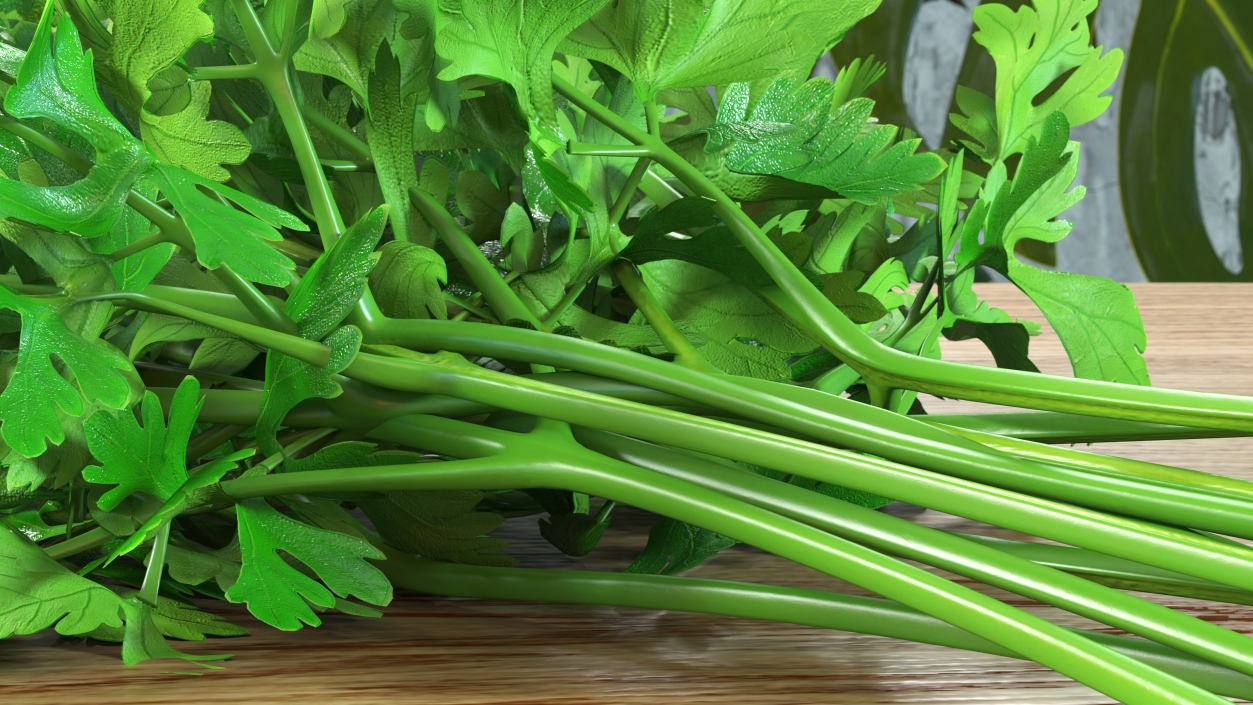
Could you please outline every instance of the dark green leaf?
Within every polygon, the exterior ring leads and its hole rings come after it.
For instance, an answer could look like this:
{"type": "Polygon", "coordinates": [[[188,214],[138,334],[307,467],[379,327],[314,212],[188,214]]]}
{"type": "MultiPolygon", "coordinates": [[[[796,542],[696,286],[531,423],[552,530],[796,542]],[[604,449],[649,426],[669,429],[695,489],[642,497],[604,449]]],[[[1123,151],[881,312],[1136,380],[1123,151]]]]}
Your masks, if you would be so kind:
{"type": "Polygon", "coordinates": [[[673,575],[695,568],[722,550],[738,543],[734,539],[663,516],[651,529],[645,549],[641,554],[624,572],[652,574],[673,575]]]}
{"type": "Polygon", "coordinates": [[[547,519],[540,519],[538,523],[541,536],[551,544],[567,555],[577,557],[588,555],[600,540],[610,522],[597,522],[595,518],[586,513],[552,515],[547,519]]]}
{"type": "Polygon", "coordinates": [[[1033,372],[1040,372],[1028,357],[1029,333],[1020,322],[989,323],[959,317],[953,325],[943,331],[947,339],[957,341],[978,338],[992,353],[998,367],[1033,372]]]}
{"type": "Polygon", "coordinates": [[[447,319],[447,313],[440,284],[447,284],[447,267],[445,262],[434,250],[412,243],[393,241],[381,247],[381,256],[369,274],[370,289],[383,313],[390,318],[447,319]]]}

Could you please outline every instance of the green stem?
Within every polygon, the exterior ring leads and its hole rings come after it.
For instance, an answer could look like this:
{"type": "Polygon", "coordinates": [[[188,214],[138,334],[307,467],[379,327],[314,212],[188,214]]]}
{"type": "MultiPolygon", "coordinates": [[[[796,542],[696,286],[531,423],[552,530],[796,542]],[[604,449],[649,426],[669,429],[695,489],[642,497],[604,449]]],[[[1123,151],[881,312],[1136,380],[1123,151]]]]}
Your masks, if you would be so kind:
{"type": "Polygon", "coordinates": [[[87,158],[41,133],[6,116],[0,115],[0,127],[29,143],[59,159],[81,173],[86,174],[94,164],[87,158]]]}
{"type": "Polygon", "coordinates": [[[713,367],[679,329],[646,285],[632,263],[625,260],[619,260],[613,266],[613,270],[628,296],[658,336],[668,351],[676,355],[675,363],[692,369],[710,373],[721,374],[720,370],[713,367]]]}
{"type": "Polygon", "coordinates": [[[498,318],[505,320],[518,319],[526,321],[538,329],[542,329],[542,323],[522,302],[503,280],[499,272],[490,262],[469,236],[436,199],[421,188],[411,187],[409,191],[411,201],[437,232],[466,272],[475,286],[484,296],[498,318]]]}
{"type": "Polygon", "coordinates": [[[364,161],[372,161],[373,156],[369,146],[355,135],[342,127],[321,112],[306,104],[302,106],[302,114],[306,120],[330,139],[351,152],[356,159],[364,161]]]}
{"type": "Polygon", "coordinates": [[[206,313],[159,299],[151,295],[124,291],[120,292],[106,292],[77,297],[76,302],[83,302],[104,300],[125,302],[126,306],[133,309],[178,316],[232,333],[257,344],[274,349],[318,367],[325,367],[330,361],[330,349],[323,344],[237,321],[233,319],[206,313]]]}
{"type": "MultiPolygon", "coordinates": [[[[549,569],[499,568],[453,564],[410,556],[383,544],[377,544],[388,559],[375,563],[397,587],[431,594],[494,600],[596,605],[682,611],[788,623],[879,636],[1022,659],[1023,655],[890,600],[783,586],[683,577],[549,569]]],[[[1253,678],[1144,640],[1066,628],[1091,640],[1214,693],[1238,699],[1253,699],[1253,678]]]]}
{"type": "Polygon", "coordinates": [[[651,170],[647,170],[643,176],[639,185],[641,191],[661,209],[684,196],[676,190],[662,178],[651,170]]]}
{"type": "Polygon", "coordinates": [[[720,464],[604,432],[576,429],[575,436],[582,445],[622,461],[696,484],[815,527],[870,548],[944,569],[1079,614],[1253,676],[1253,644],[1247,637],[1165,607],[1114,590],[973,541],[771,479],[746,470],[734,470],[720,464]]]}
{"type": "MultiPolygon", "coordinates": [[[[301,403],[284,418],[283,425],[294,427],[333,427],[345,429],[370,429],[399,416],[422,414],[456,417],[466,417],[502,411],[501,407],[440,395],[409,395],[341,377],[339,381],[345,392],[331,400],[311,399],[301,403]]],[[[645,404],[668,407],[682,407],[694,412],[710,412],[708,408],[692,407],[687,400],[635,386],[573,373],[563,372],[534,375],[545,383],[645,404]]],[[[200,392],[204,404],[197,419],[203,423],[254,425],[259,415],[263,396],[260,390],[210,389],[200,392]]],[[[177,385],[148,388],[159,399],[167,414],[177,385]]]]}
{"type": "Polygon", "coordinates": [[[206,453],[231,440],[251,426],[243,424],[220,423],[213,426],[189,440],[186,456],[186,461],[189,466],[206,453]]]}
{"type": "Polygon", "coordinates": [[[645,133],[554,74],[553,87],[582,110],[645,151],[687,185],[696,195],[711,199],[714,210],[811,325],[819,343],[858,370],[866,381],[954,398],[1041,409],[1154,422],[1253,431],[1253,401],[1243,397],[1143,387],[969,365],[918,357],[882,346],[866,335],[817,290],[736,204],[697,169],[655,137],[645,133]]]}
{"type": "Polygon", "coordinates": [[[325,250],[344,232],[344,225],[319,161],[296,96],[298,91],[294,69],[290,65],[292,43],[295,32],[296,3],[288,4],[280,48],[274,49],[251,5],[245,0],[231,0],[242,27],[253,49],[254,59],[254,77],[266,88],[286,129],[305,183],[325,250]]]}
{"type": "Polygon", "coordinates": [[[1086,550],[1063,546],[1015,541],[958,532],[948,532],[966,540],[984,544],[1011,555],[1079,576],[1087,580],[1122,590],[1132,590],[1253,606],[1253,592],[1231,588],[1223,585],[1175,572],[1086,550]]]}
{"type": "MultiPolygon", "coordinates": [[[[411,202],[439,235],[468,274],[472,282],[502,320],[522,319],[542,330],[541,323],[501,278],[498,272],[438,200],[419,187],[411,187],[408,191],[411,202]]],[[[367,144],[313,108],[305,106],[303,112],[310,122],[328,137],[353,153],[359,160],[372,160],[373,155],[367,144]]],[[[354,321],[362,329],[366,342],[373,342],[374,327],[354,321]]],[[[377,326],[382,323],[381,316],[376,316],[377,326]]]]}
{"type": "Polygon", "coordinates": [[[895,498],[971,518],[1247,589],[1253,586],[1253,565],[1249,552],[1157,523],[1107,515],[864,456],[684,414],[565,390],[483,369],[452,368],[361,353],[345,372],[347,376],[411,391],[437,393],[488,403],[519,412],[609,430],[638,438],[761,465],[825,482],[895,498]]]}
{"type": "Polygon", "coordinates": [[[608,222],[612,225],[618,224],[629,208],[630,202],[646,173],[651,160],[645,157],[638,160],[623,186],[621,191],[609,211],[608,222]]]}
{"type": "MultiPolygon", "coordinates": [[[[1123,479],[1082,477],[1033,461],[1016,458],[924,424],[912,418],[814,390],[741,377],[710,375],[586,341],[543,335],[519,329],[442,321],[393,321],[380,333],[383,342],[429,351],[452,350],[462,353],[526,361],[617,379],[683,397],[749,419],[795,431],[807,437],[968,480],[1122,514],[1128,514],[1235,535],[1253,534],[1253,516],[1242,506],[1174,488],[1153,487],[1123,479]]],[[[876,492],[885,496],[896,496],[891,492],[876,492]]]]}
{"type": "Polygon", "coordinates": [[[138,598],[147,604],[156,607],[159,588],[165,562],[165,555],[171,526],[171,522],[167,520],[162,524],[154,538],[151,552],[148,557],[148,564],[138,598]]]}
{"type": "Polygon", "coordinates": [[[550,436],[528,444],[523,436],[496,431],[497,437],[511,452],[505,457],[446,462],[281,474],[222,482],[222,491],[235,498],[302,493],[351,488],[358,491],[453,489],[500,489],[528,485],[560,487],[617,500],[751,542],[755,546],[838,577],[980,635],[1127,703],[1170,703],[1174,697],[1214,703],[1226,702],[1163,674],[1143,664],[984,595],[799,522],[676,479],[605,459],[569,446],[555,446],[550,436]]]}
{"type": "Polygon", "coordinates": [[[233,65],[198,67],[193,69],[188,75],[188,81],[221,80],[246,79],[258,79],[258,72],[255,64],[246,64],[244,65],[233,65]]]}
{"type": "Polygon", "coordinates": [[[168,236],[158,229],[157,231],[139,239],[130,244],[116,250],[108,256],[111,262],[117,262],[153,246],[169,242],[168,236]]]}
{"type": "Polygon", "coordinates": [[[935,284],[937,274],[942,268],[942,263],[938,263],[929,272],[919,288],[904,320],[898,329],[883,345],[893,347],[921,321],[924,315],[923,306],[931,289],[935,284]]]}
{"type": "Polygon", "coordinates": [[[1068,467],[1145,479],[1151,482],[1164,482],[1226,494],[1253,501],[1253,482],[1246,480],[1120,457],[1082,451],[1071,448],[1055,447],[1032,441],[998,436],[976,430],[927,421],[933,425],[995,449],[1025,458],[1064,465],[1068,467]]]}
{"type": "Polygon", "coordinates": [[[568,288],[563,296],[556,305],[552,307],[543,320],[545,326],[552,327],[557,326],[561,318],[582,293],[591,280],[599,273],[595,271],[586,271],[568,288]]]}
{"type": "Polygon", "coordinates": [[[445,291],[442,298],[461,308],[486,321],[494,323],[500,323],[496,316],[491,312],[465,300],[455,296],[445,291]]]}
{"type": "Polygon", "coordinates": [[[212,270],[215,275],[255,317],[261,325],[267,328],[294,336],[298,334],[297,324],[285,314],[282,308],[245,279],[231,269],[224,263],[212,270]]]}
{"type": "Polygon", "coordinates": [[[1023,411],[1017,412],[963,414],[939,414],[916,418],[925,422],[975,430],[1004,437],[1019,438],[1049,444],[1064,444],[1245,437],[1253,434],[1227,429],[1212,429],[1147,422],[1103,418],[1054,412],[1023,411]]]}

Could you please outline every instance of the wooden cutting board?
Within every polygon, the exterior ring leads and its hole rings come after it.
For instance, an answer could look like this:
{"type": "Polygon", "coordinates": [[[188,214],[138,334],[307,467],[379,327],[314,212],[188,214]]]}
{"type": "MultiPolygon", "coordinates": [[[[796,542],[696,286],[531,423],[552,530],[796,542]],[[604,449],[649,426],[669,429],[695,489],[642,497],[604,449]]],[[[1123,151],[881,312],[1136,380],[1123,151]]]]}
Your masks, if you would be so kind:
{"type": "MultiPolygon", "coordinates": [[[[1103,705],[1113,701],[1050,670],[1028,662],[877,637],[747,620],[674,612],[444,598],[402,592],[379,620],[331,614],[320,628],[280,633],[255,620],[239,605],[204,603],[254,633],[251,637],[176,644],[191,653],[235,653],[225,670],[187,676],[199,667],[175,661],[151,661],[124,668],[117,645],[60,644],[52,631],[0,641],[0,700],[9,705],[90,702],[104,705],[213,702],[230,703],[417,703],[439,705],[742,703],[755,705],[899,703],[1009,705],[1103,705]]],[[[1155,385],[1248,395],[1253,393],[1253,327],[1245,325],[1253,285],[1133,284],[1149,337],[1146,359],[1155,385]]],[[[627,509],[618,514],[595,553],[578,561],[555,552],[537,534],[534,517],[511,520],[497,533],[508,538],[521,566],[620,571],[644,544],[652,516],[627,509]]],[[[1095,450],[1253,479],[1253,438],[1098,445],[1095,450]]],[[[724,552],[687,575],[766,582],[868,595],[866,591],[742,544],[724,552]]],[[[1246,634],[1253,629],[1253,608],[1169,597],[1143,596],[1246,634]]],[[[1069,626],[1117,632],[1080,617],[940,571],[932,571],[1055,622],[1069,626]]],[[[918,513],[899,512],[927,526],[1029,540],[1026,536],[929,510],[918,513]]],[[[1063,349],[1048,326],[1031,342],[1032,358],[1046,374],[1070,374],[1063,349]]],[[[1015,316],[1043,321],[1028,300],[1010,285],[979,284],[978,294],[1015,316]]],[[[977,341],[945,344],[945,358],[988,365],[993,361],[977,341]]],[[[923,398],[932,413],[989,409],[976,404],[923,398]]]]}

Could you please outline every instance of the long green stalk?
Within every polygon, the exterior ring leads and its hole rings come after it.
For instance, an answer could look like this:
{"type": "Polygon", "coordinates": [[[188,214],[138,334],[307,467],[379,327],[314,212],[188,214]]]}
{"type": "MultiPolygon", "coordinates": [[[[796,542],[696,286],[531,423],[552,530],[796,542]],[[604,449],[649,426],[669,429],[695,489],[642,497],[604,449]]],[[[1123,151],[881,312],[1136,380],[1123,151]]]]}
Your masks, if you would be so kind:
{"type": "MultiPolygon", "coordinates": [[[[344,373],[348,376],[376,384],[406,391],[436,393],[509,408],[516,411],[619,431],[625,422],[638,430],[623,432],[643,438],[720,455],[730,455],[756,464],[778,467],[794,454],[813,451],[795,443],[782,443],[780,438],[771,434],[751,433],[743,427],[733,427],[680,414],[668,414],[592,395],[576,394],[474,368],[454,369],[412,361],[361,354],[344,373]],[[686,431],[686,438],[674,438],[672,433],[680,428],[686,431]],[[742,451],[728,453],[728,448],[743,447],[742,451]],[[767,449],[782,446],[777,453],[767,449]]],[[[1243,588],[1253,584],[1239,571],[1229,571],[1230,576],[1216,577],[1206,561],[1186,560],[1164,551],[1147,561],[1125,552],[1136,552],[1154,542],[1142,541],[1140,546],[1092,548],[1243,588]]],[[[1179,539],[1232,555],[1233,548],[1217,547],[1215,542],[1147,522],[1124,519],[1114,520],[1088,511],[1085,516],[1109,527],[1116,525],[1132,529],[1141,537],[1153,536],[1177,546],[1179,539]]],[[[254,330],[241,332],[244,336],[315,364],[325,364],[329,351],[320,344],[266,331],[263,341],[254,330]]],[[[936,430],[942,436],[930,456],[930,462],[951,462],[961,447],[951,440],[959,437],[936,430]]],[[[851,475],[842,479],[814,478],[888,496],[908,500],[896,487],[872,489],[860,478],[851,475]]],[[[882,414],[893,422],[909,420],[868,406],[850,404],[850,412],[862,414],[882,414]]],[[[671,377],[678,374],[697,375],[710,388],[720,382],[718,376],[706,375],[666,365],[671,377]]],[[[808,393],[820,404],[833,403],[834,397],[810,390],[779,386],[793,394],[808,393]]],[[[1194,517],[1186,521],[1172,520],[1176,523],[1211,528],[1210,517],[1194,517]]],[[[986,499],[994,495],[983,485],[970,485],[965,492],[986,499]]],[[[874,425],[863,423],[857,426],[872,436],[880,432],[874,425]]],[[[801,465],[791,470],[806,477],[817,471],[801,465]]],[[[1076,538],[1058,540],[1082,546],[1091,538],[1076,538]]],[[[1055,510],[1076,514],[1080,509],[1052,504],[1055,510]]],[[[909,500],[939,508],[934,498],[909,500]]],[[[849,453],[843,458],[846,474],[852,459],[861,457],[849,453]]],[[[1187,514],[1190,508],[1187,503],[1170,507],[1166,507],[1187,514]]],[[[810,413],[806,407],[791,403],[797,414],[810,413]]],[[[969,516],[969,509],[954,507],[948,511],[969,516]]],[[[1004,525],[1016,518],[983,519],[1004,525]]],[[[197,314],[183,309],[176,313],[197,320],[197,314]]],[[[1048,527],[1044,532],[1019,529],[1044,536],[1057,529],[1048,527]]],[[[210,324],[230,330],[229,326],[215,320],[205,320],[210,324]]],[[[899,443],[911,443],[910,435],[897,436],[899,443]]],[[[605,359],[612,357],[604,346],[597,346],[605,359]]],[[[824,432],[820,422],[809,425],[820,433],[824,432]]],[[[744,386],[736,386],[733,393],[745,394],[744,386]]],[[[489,328],[491,332],[512,330],[496,326],[489,328]]],[[[1131,503],[1138,501],[1136,496],[1127,496],[1124,501],[1131,503]]],[[[764,404],[776,401],[763,393],[764,404]]],[[[543,336],[550,341],[558,341],[559,336],[543,336]]],[[[828,413],[825,420],[840,418],[828,413]]],[[[1045,502],[1037,498],[1030,498],[1035,503],[1045,502]]],[[[1222,533],[1230,529],[1214,527],[1222,533]]],[[[569,344],[582,344],[570,339],[569,344]]],[[[949,487],[962,486],[950,482],[949,487]]]]}
{"type": "Polygon", "coordinates": [[[478,369],[453,369],[373,356],[362,353],[346,373],[367,381],[381,382],[385,379],[395,388],[444,394],[489,403],[523,413],[548,417],[773,468],[830,483],[928,506],[947,512],[1151,564],[1242,588],[1253,586],[1253,554],[1198,535],[1147,522],[1106,515],[844,451],[780,437],[743,427],[557,388],[478,369]]]}
{"type": "Polygon", "coordinates": [[[1021,411],[1015,412],[928,415],[913,417],[925,422],[980,431],[1001,436],[1035,441],[1040,443],[1057,444],[1242,437],[1251,433],[1226,429],[1214,429],[1097,417],[1046,411],[1021,411]]]}
{"type": "MultiPolygon", "coordinates": [[[[423,414],[453,417],[464,417],[501,411],[501,407],[442,395],[420,395],[404,394],[346,378],[341,378],[343,393],[332,399],[309,399],[300,404],[284,418],[282,425],[296,427],[317,427],[332,426],[349,429],[371,429],[391,419],[406,415],[423,414]]],[[[681,407],[694,412],[703,411],[686,400],[643,388],[563,371],[532,376],[549,384],[654,406],[681,407]]],[[[229,389],[207,389],[200,392],[204,403],[197,420],[206,423],[252,426],[256,422],[263,400],[262,391],[229,389]]],[[[167,410],[175,392],[174,386],[149,388],[167,410]]]]}
{"type": "MultiPolygon", "coordinates": [[[[500,600],[599,605],[684,611],[796,624],[899,639],[1022,659],[1023,655],[893,601],[783,586],[684,577],[547,569],[501,568],[460,565],[413,557],[379,543],[388,560],[375,562],[396,587],[439,595],[500,600]]],[[[1242,699],[1253,699],[1253,678],[1151,642],[1090,631],[1073,629],[1069,630],[1216,694],[1242,699]]]]}
{"type": "Polygon", "coordinates": [[[889,554],[926,563],[1058,607],[1253,676],[1253,641],[1245,636],[1133,596],[954,535],[784,483],[744,470],[736,470],[707,460],[602,431],[576,428],[575,437],[580,443],[607,456],[696,484],[889,554]]]}
{"type": "Polygon", "coordinates": [[[1023,439],[1006,438],[972,429],[966,429],[930,422],[936,426],[996,449],[1020,457],[1065,465],[1071,468],[1080,468],[1098,473],[1111,473],[1150,482],[1157,481],[1189,486],[1253,501],[1253,482],[1245,480],[1154,463],[1083,451],[1071,448],[1055,447],[1023,439]]]}
{"type": "Polygon", "coordinates": [[[844,579],[1001,644],[1126,703],[1224,702],[1212,695],[1033,616],[931,574],[774,513],[679,480],[595,456],[589,451],[576,452],[553,435],[497,433],[496,442],[510,451],[508,456],[472,460],[281,474],[224,482],[221,490],[234,498],[314,492],[350,488],[358,491],[416,489],[499,489],[521,486],[561,487],[621,501],[752,542],[756,546],[844,579]]]}
{"type": "Polygon", "coordinates": [[[1237,604],[1253,605],[1253,591],[1241,590],[1179,573],[1091,551],[1064,546],[1011,540],[956,532],[949,532],[966,540],[984,544],[1011,555],[1073,574],[1094,582],[1121,590],[1131,590],[1237,604]]]}
{"type": "Polygon", "coordinates": [[[1065,470],[1002,453],[908,417],[814,390],[748,378],[708,374],[588,342],[513,328],[444,321],[389,321],[377,332],[381,341],[427,351],[447,350],[535,362],[634,383],[795,431],[821,441],[978,482],[1089,507],[1253,538],[1253,515],[1246,503],[1189,491],[1185,488],[1129,482],[1115,477],[1076,477],[1065,470]]]}

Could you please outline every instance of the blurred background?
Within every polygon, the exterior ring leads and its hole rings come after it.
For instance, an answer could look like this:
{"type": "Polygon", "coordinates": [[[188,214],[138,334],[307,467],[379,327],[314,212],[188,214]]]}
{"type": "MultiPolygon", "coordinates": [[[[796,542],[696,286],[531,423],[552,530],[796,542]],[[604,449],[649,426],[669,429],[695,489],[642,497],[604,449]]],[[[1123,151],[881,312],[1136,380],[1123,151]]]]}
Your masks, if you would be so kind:
{"type": "MultiPolygon", "coordinates": [[[[1072,138],[1083,143],[1077,184],[1087,187],[1086,199],[1062,216],[1076,225],[1070,234],[1055,246],[1038,243],[1018,253],[1045,268],[1102,276],[1125,282],[1158,281],[1253,281],[1253,267],[1246,269],[1241,234],[1241,203],[1245,209],[1245,231],[1253,224],[1252,198],[1243,196],[1242,161],[1251,162],[1253,118],[1253,1],[1223,0],[1183,4],[1161,0],[1102,0],[1090,24],[1097,45],[1125,52],[1123,70],[1110,92],[1114,101],[1098,119],[1073,129],[1072,138]]],[[[863,22],[815,67],[814,74],[834,78],[836,67],[872,53],[889,64],[889,72],[868,95],[877,101],[880,120],[915,129],[931,149],[963,137],[947,121],[957,83],[991,94],[995,78],[994,64],[983,47],[972,41],[974,0],[885,0],[874,17],[863,22]]],[[[998,0],[1002,4],[1018,8],[1023,0],[998,0]]]]}

